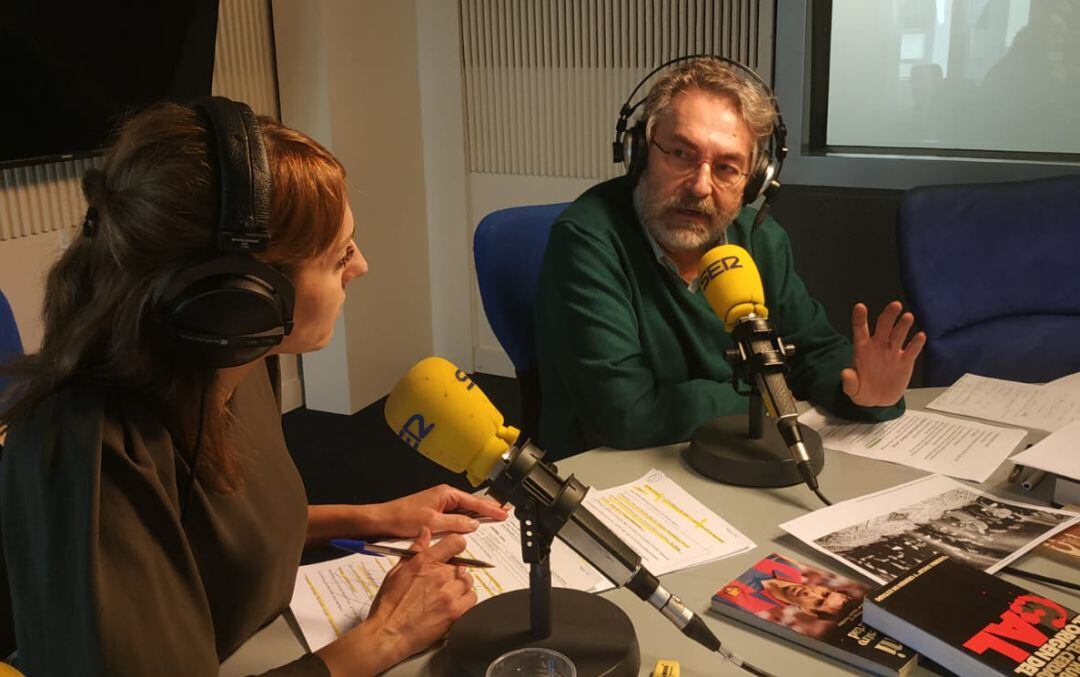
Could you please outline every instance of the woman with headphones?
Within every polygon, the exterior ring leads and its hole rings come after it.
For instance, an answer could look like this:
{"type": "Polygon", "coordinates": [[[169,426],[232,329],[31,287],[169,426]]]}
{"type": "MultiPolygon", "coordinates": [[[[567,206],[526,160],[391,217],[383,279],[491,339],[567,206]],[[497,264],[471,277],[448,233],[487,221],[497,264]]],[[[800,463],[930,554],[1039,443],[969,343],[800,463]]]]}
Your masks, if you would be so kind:
{"type": "Polygon", "coordinates": [[[435,642],[476,599],[470,575],[445,561],[465,548],[463,537],[454,534],[430,546],[431,531],[472,531],[476,521],[450,511],[467,510],[501,520],[507,514],[495,503],[444,486],[378,505],[308,506],[301,479],[284,443],[276,393],[276,354],[314,351],[328,344],[348,284],[368,270],[355,242],[342,165],[315,141],[226,99],[214,98],[192,107],[162,103],[128,120],[98,169],[87,173],[82,184],[90,206],[82,231],[48,274],[44,312],[45,332],[40,351],[10,368],[16,388],[0,406],[0,423],[10,427],[0,469],[0,520],[13,603],[19,667],[30,675],[216,675],[220,661],[289,605],[303,546],[336,537],[415,536],[419,556],[401,562],[389,573],[366,620],[326,647],[270,674],[375,674],[435,642]]]}

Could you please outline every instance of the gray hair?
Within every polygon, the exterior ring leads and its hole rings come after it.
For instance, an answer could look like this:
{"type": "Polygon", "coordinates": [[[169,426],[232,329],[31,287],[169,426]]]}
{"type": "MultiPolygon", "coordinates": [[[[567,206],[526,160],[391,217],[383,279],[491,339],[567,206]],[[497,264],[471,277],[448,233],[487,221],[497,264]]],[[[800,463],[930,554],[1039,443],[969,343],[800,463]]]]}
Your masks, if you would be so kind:
{"type": "Polygon", "coordinates": [[[767,146],[777,116],[775,104],[770,92],[748,74],[724,60],[706,57],[700,57],[681,62],[662,75],[653,86],[645,100],[641,120],[645,121],[645,140],[651,139],[655,124],[669,114],[673,99],[680,93],[697,90],[732,99],[755,139],[755,143],[751,159],[751,167],[756,166],[758,156],[767,146]]]}

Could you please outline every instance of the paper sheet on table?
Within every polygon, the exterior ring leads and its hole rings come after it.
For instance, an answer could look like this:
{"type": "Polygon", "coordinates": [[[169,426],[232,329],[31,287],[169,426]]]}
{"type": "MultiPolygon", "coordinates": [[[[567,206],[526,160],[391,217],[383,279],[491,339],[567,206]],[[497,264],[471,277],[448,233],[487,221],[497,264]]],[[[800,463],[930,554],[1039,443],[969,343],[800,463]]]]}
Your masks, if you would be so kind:
{"type": "Polygon", "coordinates": [[[627,544],[642,556],[642,565],[657,576],[748,551],[756,546],[751,540],[701,503],[661,471],[653,469],[637,481],[609,489],[589,491],[584,502],[587,508],[627,544]]]}
{"type": "Polygon", "coordinates": [[[1080,371],[1054,380],[1047,383],[1045,387],[1049,389],[1072,393],[1073,396],[1080,397],[1080,371]]]}
{"type": "Polygon", "coordinates": [[[895,463],[950,476],[980,482],[984,482],[1021,442],[1026,435],[1026,430],[1005,428],[924,412],[910,410],[897,419],[878,423],[858,423],[829,416],[817,409],[812,409],[799,416],[799,421],[815,430],[822,436],[823,446],[855,455],[895,463]]]}
{"type": "Polygon", "coordinates": [[[888,489],[838,503],[784,523],[780,527],[817,550],[842,562],[878,583],[885,583],[924,559],[943,552],[992,574],[1048,537],[1077,523],[1080,518],[1074,513],[1004,500],[939,475],[932,475],[888,489]]]}
{"type": "MultiPolygon", "coordinates": [[[[586,495],[585,504],[612,531],[643,556],[643,565],[657,576],[753,549],[753,542],[699,502],[660,471],[652,470],[636,482],[604,490],[593,489],[586,495]]],[[[336,560],[300,567],[291,606],[309,646],[314,651],[331,642],[366,617],[379,586],[396,559],[352,554],[336,560]]],[[[528,569],[521,559],[519,522],[513,516],[505,522],[483,522],[477,531],[466,535],[467,547],[462,555],[496,564],[493,569],[470,569],[479,601],[528,586],[528,569]]],[[[552,585],[597,593],[612,587],[611,583],[564,543],[556,539],[551,550],[552,585]]],[[[390,541],[390,545],[408,545],[410,541],[390,541]]]]}
{"type": "MultiPolygon", "coordinates": [[[[397,562],[397,558],[355,554],[317,564],[301,566],[295,584],[291,607],[310,647],[313,652],[339,637],[366,617],[387,572],[397,562]]],[[[492,569],[470,568],[479,602],[501,593],[528,587],[528,569],[521,559],[519,522],[511,516],[506,522],[483,522],[478,530],[466,536],[467,546],[462,556],[481,560],[496,565],[492,569]]],[[[552,585],[586,591],[601,588],[607,581],[600,573],[561,541],[556,541],[550,550],[552,585]]],[[[412,541],[388,541],[387,544],[407,547],[412,541]]]]}
{"type": "Polygon", "coordinates": [[[1014,456],[1011,460],[1015,463],[1060,475],[1080,482],[1080,430],[1080,421],[1075,421],[1058,430],[1030,448],[1014,456]]]}
{"type": "Polygon", "coordinates": [[[1074,379],[1067,377],[1046,385],[1030,384],[966,374],[926,407],[931,409],[1051,432],[1080,419],[1080,392],[1074,379]]]}

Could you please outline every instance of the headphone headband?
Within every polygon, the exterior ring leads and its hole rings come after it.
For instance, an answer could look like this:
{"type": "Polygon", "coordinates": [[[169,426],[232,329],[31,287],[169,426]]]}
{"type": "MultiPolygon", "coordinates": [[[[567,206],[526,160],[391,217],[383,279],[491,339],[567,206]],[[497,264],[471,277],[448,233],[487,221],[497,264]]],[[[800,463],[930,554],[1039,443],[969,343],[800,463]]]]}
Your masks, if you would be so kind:
{"type": "Polygon", "coordinates": [[[626,164],[630,177],[635,181],[644,170],[645,162],[641,156],[648,153],[644,137],[647,120],[639,120],[628,129],[629,120],[636,110],[648,100],[648,94],[631,105],[634,96],[653,76],[675,64],[694,59],[711,59],[726,64],[757,85],[773,105],[775,117],[764,159],[751,169],[744,192],[743,203],[749,204],[763,195],[768,199],[779,186],[779,175],[788,151],[786,143],[786,129],[777,100],[771,89],[756,72],[735,60],[713,54],[696,54],[678,57],[660,64],[639,81],[620,108],[620,113],[615,128],[615,136],[612,145],[613,162],[626,164]]]}
{"type": "Polygon", "coordinates": [[[261,128],[253,112],[246,104],[235,102],[223,97],[209,97],[196,103],[209,122],[208,133],[211,138],[210,146],[216,159],[217,175],[220,187],[220,201],[218,225],[218,252],[262,252],[269,242],[268,222],[269,218],[270,179],[268,164],[261,128]]]}
{"type": "Polygon", "coordinates": [[[167,335],[199,365],[216,368],[235,366],[257,359],[292,331],[295,291],[292,282],[277,269],[251,256],[268,248],[271,180],[268,158],[259,121],[247,105],[221,97],[209,97],[193,104],[207,120],[208,147],[220,195],[215,257],[180,269],[164,282],[160,298],[160,310],[167,335]]]}

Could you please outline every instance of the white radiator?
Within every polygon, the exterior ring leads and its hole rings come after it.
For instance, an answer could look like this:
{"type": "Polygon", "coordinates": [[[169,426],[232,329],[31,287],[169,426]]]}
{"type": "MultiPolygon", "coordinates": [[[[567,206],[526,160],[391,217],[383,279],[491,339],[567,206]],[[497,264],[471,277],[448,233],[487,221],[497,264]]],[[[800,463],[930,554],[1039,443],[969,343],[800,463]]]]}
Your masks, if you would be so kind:
{"type": "Polygon", "coordinates": [[[655,66],[676,57],[700,52],[732,58],[756,70],[769,83],[772,77],[775,0],[460,0],[468,167],[471,172],[597,179],[608,178],[624,171],[612,163],[611,148],[619,108],[637,82],[655,66]]]}

